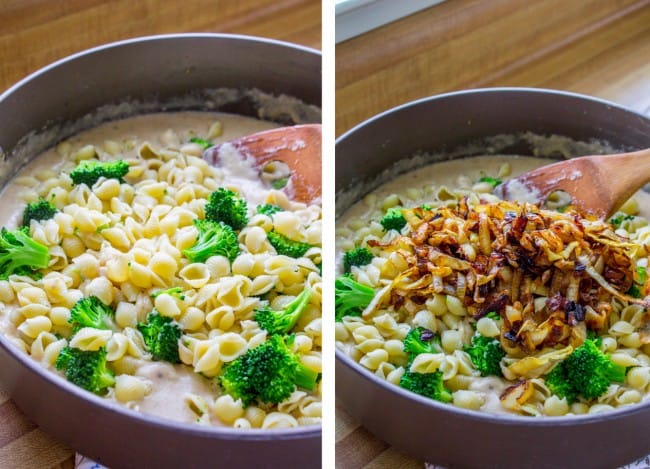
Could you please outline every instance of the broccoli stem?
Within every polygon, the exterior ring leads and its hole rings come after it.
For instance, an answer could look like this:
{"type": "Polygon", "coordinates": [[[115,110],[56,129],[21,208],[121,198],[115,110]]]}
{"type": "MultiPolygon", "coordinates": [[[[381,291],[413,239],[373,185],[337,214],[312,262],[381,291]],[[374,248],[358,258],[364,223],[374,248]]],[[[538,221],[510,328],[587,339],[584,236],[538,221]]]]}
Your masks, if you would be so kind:
{"type": "Polygon", "coordinates": [[[301,363],[299,363],[296,369],[295,384],[299,387],[309,390],[313,390],[316,384],[317,379],[319,374],[301,363]]]}
{"type": "Polygon", "coordinates": [[[302,313],[309,304],[311,297],[311,290],[307,288],[291,302],[290,301],[283,310],[277,311],[271,309],[267,307],[256,310],[255,319],[261,328],[272,334],[286,334],[294,328],[302,313]]]}

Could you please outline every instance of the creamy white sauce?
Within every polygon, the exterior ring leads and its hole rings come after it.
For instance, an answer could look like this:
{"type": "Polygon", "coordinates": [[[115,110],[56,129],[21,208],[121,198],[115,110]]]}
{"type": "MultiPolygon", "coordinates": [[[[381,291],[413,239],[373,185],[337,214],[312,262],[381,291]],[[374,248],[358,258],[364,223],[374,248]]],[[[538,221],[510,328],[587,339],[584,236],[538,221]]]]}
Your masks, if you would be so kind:
{"type": "Polygon", "coordinates": [[[502,406],[499,398],[505,390],[507,386],[503,380],[495,377],[477,377],[473,379],[468,388],[470,390],[479,392],[484,396],[485,400],[481,408],[482,411],[498,414],[509,414],[502,406]]]}
{"type": "MultiPolygon", "coordinates": [[[[184,365],[174,365],[164,362],[144,362],[136,371],[135,375],[147,379],[152,385],[151,392],[143,399],[133,404],[135,409],[144,412],[175,420],[190,422],[195,421],[198,416],[189,407],[185,398],[189,393],[203,397],[207,402],[220,394],[220,390],[214,381],[210,381],[194,373],[184,365]]],[[[212,419],[212,423],[218,423],[219,419],[212,419]]]]}

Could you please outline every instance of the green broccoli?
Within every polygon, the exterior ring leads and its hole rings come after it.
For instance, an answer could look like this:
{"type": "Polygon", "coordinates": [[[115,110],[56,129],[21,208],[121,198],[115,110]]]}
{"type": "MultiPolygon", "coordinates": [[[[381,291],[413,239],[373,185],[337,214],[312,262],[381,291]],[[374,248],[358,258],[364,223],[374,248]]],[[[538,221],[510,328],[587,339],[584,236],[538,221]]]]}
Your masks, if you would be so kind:
{"type": "Polygon", "coordinates": [[[546,384],[552,392],[560,397],[566,397],[569,403],[574,402],[579,395],[588,400],[595,399],[604,394],[609,387],[611,382],[625,382],[626,368],[613,363],[608,355],[601,352],[597,345],[597,341],[588,339],[584,343],[575,349],[572,354],[553,368],[545,377],[546,384]]]}
{"type": "Polygon", "coordinates": [[[194,143],[195,143],[201,146],[204,150],[214,145],[214,144],[205,139],[198,137],[193,137],[189,139],[189,142],[194,143]]]}
{"type": "Polygon", "coordinates": [[[91,187],[102,177],[116,179],[123,183],[123,177],[129,172],[129,166],[127,162],[123,160],[119,160],[103,162],[96,160],[83,160],[78,165],[70,174],[74,185],[85,184],[91,187]]]}
{"type": "Polygon", "coordinates": [[[620,227],[623,222],[623,221],[632,220],[635,218],[633,215],[628,215],[622,212],[617,212],[616,214],[609,219],[609,223],[616,229],[620,227]]]}
{"type": "Polygon", "coordinates": [[[146,323],[137,323],[137,329],[142,333],[145,344],[155,360],[161,360],[173,363],[180,363],[178,344],[182,331],[178,324],[169,317],[161,315],[154,311],[147,315],[146,323]]]}
{"type": "Polygon", "coordinates": [[[248,224],[247,206],[247,201],[229,189],[220,188],[210,194],[208,201],[205,207],[205,219],[214,222],[222,222],[230,226],[235,230],[239,230],[248,224]]]}
{"type": "Polygon", "coordinates": [[[11,274],[26,275],[36,279],[40,277],[39,269],[43,269],[48,266],[50,259],[49,249],[45,246],[33,240],[29,234],[29,230],[25,227],[12,231],[8,230],[3,227],[0,233],[0,280],[6,280],[11,274]]]}
{"type": "Polygon", "coordinates": [[[493,187],[495,187],[501,184],[503,182],[500,179],[487,176],[483,176],[477,181],[481,182],[485,182],[489,184],[493,187]]]}
{"type": "Polygon", "coordinates": [[[631,296],[635,298],[642,298],[644,295],[644,287],[646,280],[647,275],[646,268],[642,266],[637,266],[636,273],[634,281],[626,293],[631,296]]]}
{"type": "Polygon", "coordinates": [[[291,351],[290,347],[293,340],[293,336],[272,335],[270,339],[255,347],[250,349],[244,354],[226,366],[218,380],[224,391],[236,399],[241,399],[245,407],[257,400],[265,403],[276,404],[285,400],[292,394],[296,386],[309,390],[314,390],[319,374],[302,364],[299,357],[291,351]]]}
{"type": "Polygon", "coordinates": [[[69,323],[73,324],[73,330],[77,330],[84,327],[90,327],[98,329],[107,329],[116,330],[113,320],[114,316],[114,311],[110,306],[105,304],[97,296],[91,296],[80,299],[76,302],[70,311],[69,323]]]}
{"type": "Polygon", "coordinates": [[[51,219],[58,210],[53,204],[40,197],[36,202],[28,203],[24,209],[23,213],[22,226],[25,227],[29,227],[32,219],[38,221],[51,219]]]}
{"type": "Polygon", "coordinates": [[[276,205],[272,204],[265,204],[263,205],[258,205],[256,209],[258,213],[270,216],[274,215],[274,214],[285,210],[276,205]]]}
{"type": "Polygon", "coordinates": [[[295,258],[302,257],[312,246],[309,244],[302,242],[293,240],[273,230],[267,233],[267,237],[270,243],[279,255],[284,255],[295,258]]]}
{"type": "Polygon", "coordinates": [[[451,402],[453,398],[451,392],[444,387],[441,370],[431,373],[421,373],[411,372],[407,370],[402,376],[400,380],[400,386],[405,389],[423,396],[442,402],[447,403],[451,402]]]}
{"type": "Polygon", "coordinates": [[[423,327],[417,327],[410,330],[404,339],[404,352],[408,355],[410,363],[417,355],[424,353],[438,353],[442,352],[440,337],[430,330],[423,327]]]}
{"type": "Polygon", "coordinates": [[[368,306],[374,297],[375,293],[374,289],[368,286],[359,283],[347,275],[338,277],[335,281],[335,321],[341,321],[344,316],[359,316],[364,308],[368,306]]]}
{"type": "Polygon", "coordinates": [[[468,354],[474,366],[481,374],[481,376],[502,376],[500,364],[501,360],[506,354],[498,340],[491,337],[487,337],[477,333],[472,337],[470,345],[463,347],[468,354]]]}
{"type": "Polygon", "coordinates": [[[285,334],[291,331],[299,319],[301,314],[309,304],[311,296],[311,290],[305,289],[293,300],[286,305],[283,310],[277,311],[267,307],[260,308],[255,311],[255,319],[261,328],[265,330],[270,334],[285,334]]]}
{"type": "Polygon", "coordinates": [[[279,190],[283,188],[287,185],[289,181],[289,177],[281,177],[283,178],[276,179],[271,182],[271,187],[274,189],[279,190]]]}
{"type": "Polygon", "coordinates": [[[107,355],[106,349],[103,347],[96,351],[86,351],[68,346],[61,350],[55,363],[55,367],[59,370],[64,371],[66,379],[76,385],[95,394],[105,394],[107,388],[114,385],[115,381],[114,374],[107,367],[106,355],[107,355]]]}
{"type": "Polygon", "coordinates": [[[366,265],[370,263],[374,257],[372,253],[368,248],[364,247],[356,247],[344,253],[343,260],[344,272],[349,273],[352,266],[361,266],[366,265]]]}
{"type": "Polygon", "coordinates": [[[399,231],[405,226],[407,222],[403,215],[401,208],[397,207],[392,207],[394,208],[389,208],[383,217],[380,222],[383,227],[386,231],[393,230],[399,231]]]}
{"type": "Polygon", "coordinates": [[[567,402],[570,404],[574,403],[577,399],[580,393],[568,379],[564,369],[560,367],[561,363],[554,367],[553,370],[545,376],[545,383],[552,393],[561,398],[566,398],[567,402]]]}
{"type": "Polygon", "coordinates": [[[642,298],[643,294],[641,290],[637,284],[632,284],[626,293],[630,296],[634,298],[642,298]]]}
{"type": "Polygon", "coordinates": [[[154,299],[155,298],[162,294],[167,294],[174,297],[179,299],[180,300],[184,300],[185,296],[181,287],[175,287],[164,290],[160,290],[156,292],[151,295],[154,299]]]}
{"type": "Polygon", "coordinates": [[[501,315],[498,312],[494,311],[490,311],[484,316],[486,317],[494,320],[497,321],[501,319],[501,315]]]}
{"type": "Polygon", "coordinates": [[[239,252],[239,244],[237,236],[233,229],[228,224],[214,222],[206,220],[194,220],[194,224],[198,231],[197,241],[193,246],[182,251],[186,258],[193,262],[205,262],[210,256],[221,255],[227,257],[231,262],[235,260],[239,252]]]}

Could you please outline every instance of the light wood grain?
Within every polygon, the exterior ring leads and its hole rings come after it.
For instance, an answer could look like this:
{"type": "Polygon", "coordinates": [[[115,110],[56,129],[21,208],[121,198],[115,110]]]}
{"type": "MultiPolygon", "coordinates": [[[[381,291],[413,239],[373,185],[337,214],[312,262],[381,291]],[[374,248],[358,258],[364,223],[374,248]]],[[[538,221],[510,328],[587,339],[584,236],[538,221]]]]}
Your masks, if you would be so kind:
{"type": "MultiPolygon", "coordinates": [[[[146,35],[185,32],[217,32],[259,36],[292,42],[315,48],[321,47],[321,0],[186,0],[182,1],[143,0],[0,0],[0,93],[29,74],[54,61],[76,52],[105,43],[146,35]]],[[[5,435],[5,442],[0,445],[0,468],[23,469],[74,469],[74,450],[34,427],[6,396],[0,394],[0,436],[5,435]]]]}
{"type": "Polygon", "coordinates": [[[643,111],[650,98],[650,41],[650,0],[622,0],[605,2],[598,0],[546,0],[542,2],[529,2],[525,0],[455,0],[446,2],[338,45],[336,49],[336,130],[339,134],[372,115],[404,102],[439,93],[459,89],[506,85],[548,87],[584,92],[615,100],[643,111]]]}
{"type": "Polygon", "coordinates": [[[73,458],[71,454],[71,449],[65,445],[55,440],[49,435],[39,429],[35,429],[19,438],[14,440],[0,448],[0,459],[3,468],[40,469],[54,467],[68,467],[73,458]]]}
{"type": "Polygon", "coordinates": [[[186,32],[214,32],[244,34],[267,37],[319,48],[321,43],[321,0],[186,0],[182,2],[155,0],[68,0],[64,1],[36,0],[0,0],[0,91],[5,89],[23,77],[49,63],[81,50],[109,42],[145,35],[186,32]]]}

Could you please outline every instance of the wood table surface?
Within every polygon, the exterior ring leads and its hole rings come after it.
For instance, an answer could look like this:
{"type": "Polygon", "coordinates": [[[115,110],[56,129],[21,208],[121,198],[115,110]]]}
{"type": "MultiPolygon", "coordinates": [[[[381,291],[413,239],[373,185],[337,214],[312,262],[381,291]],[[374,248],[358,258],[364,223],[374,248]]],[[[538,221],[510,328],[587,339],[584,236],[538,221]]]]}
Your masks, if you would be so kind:
{"type": "MultiPolygon", "coordinates": [[[[493,86],[526,86],[552,88],[588,94],[619,103],[650,116],[650,1],[550,0],[531,2],[524,0],[452,0],[337,45],[336,50],[336,133],[340,134],[372,115],[411,100],[453,90],[493,86]]],[[[370,434],[338,404],[336,414],[336,466],[341,469],[374,468],[423,468],[423,462],[406,456],[370,434]]]]}
{"type": "MultiPolygon", "coordinates": [[[[182,1],[142,0],[0,0],[0,92],[31,73],[52,62],[73,53],[105,43],[144,35],[186,32],[215,32],[241,34],[265,37],[291,42],[319,49],[321,45],[321,0],[186,0],[182,1]]],[[[21,469],[74,468],[74,451],[42,431],[26,418],[7,396],[0,394],[0,469],[21,469]]]]}
{"type": "Polygon", "coordinates": [[[336,50],[336,130],[337,136],[371,116],[405,102],[440,93],[462,89],[498,86],[528,86],[559,89],[589,94],[618,102],[638,111],[647,112],[650,106],[650,0],[548,0],[533,2],[526,0],[452,0],[438,5],[337,45],[336,50]]]}

